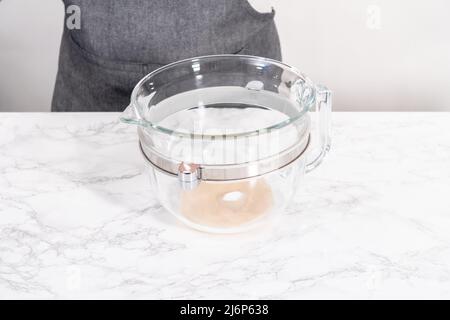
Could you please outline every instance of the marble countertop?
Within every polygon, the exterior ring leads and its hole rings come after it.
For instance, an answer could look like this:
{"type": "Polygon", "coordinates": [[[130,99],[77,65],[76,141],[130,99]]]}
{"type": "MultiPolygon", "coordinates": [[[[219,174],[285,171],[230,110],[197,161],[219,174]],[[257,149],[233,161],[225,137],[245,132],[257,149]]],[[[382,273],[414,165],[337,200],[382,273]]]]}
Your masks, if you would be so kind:
{"type": "Polygon", "coordinates": [[[287,299],[320,298],[450,298],[450,113],[334,113],[333,149],[324,163],[306,178],[293,203],[277,224],[237,235],[212,235],[191,230],[180,224],[157,203],[144,172],[144,166],[138,149],[135,128],[118,123],[118,113],[62,114],[38,113],[2,113],[0,117],[0,298],[126,298],[181,299],[276,298],[287,299]]]}

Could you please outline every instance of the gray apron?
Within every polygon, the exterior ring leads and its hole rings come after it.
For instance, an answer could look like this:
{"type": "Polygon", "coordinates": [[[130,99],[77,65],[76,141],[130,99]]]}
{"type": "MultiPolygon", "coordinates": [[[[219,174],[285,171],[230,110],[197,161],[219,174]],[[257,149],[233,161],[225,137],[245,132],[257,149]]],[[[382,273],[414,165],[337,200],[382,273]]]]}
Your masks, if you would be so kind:
{"type": "Polygon", "coordinates": [[[128,105],[132,89],[141,78],[157,68],[175,61],[196,56],[227,53],[255,55],[281,60],[281,55],[278,35],[273,18],[275,12],[262,14],[254,10],[246,0],[117,0],[111,1],[89,0],[64,0],[65,6],[78,5],[81,11],[81,28],[72,30],[64,28],[59,57],[59,66],[52,104],[52,111],[122,111],[128,105]]]}

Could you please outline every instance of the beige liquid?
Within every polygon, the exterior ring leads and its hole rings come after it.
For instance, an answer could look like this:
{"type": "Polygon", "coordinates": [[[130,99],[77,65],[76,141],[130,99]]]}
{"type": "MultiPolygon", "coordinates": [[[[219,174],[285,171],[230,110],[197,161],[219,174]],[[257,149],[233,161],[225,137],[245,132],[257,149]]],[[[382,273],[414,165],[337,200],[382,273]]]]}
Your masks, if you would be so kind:
{"type": "Polygon", "coordinates": [[[246,181],[232,182],[231,183],[221,182],[201,182],[199,186],[192,190],[183,191],[181,197],[181,213],[189,220],[194,223],[212,227],[236,227],[255,220],[263,216],[270,211],[273,205],[273,197],[272,190],[263,178],[246,181]]]}

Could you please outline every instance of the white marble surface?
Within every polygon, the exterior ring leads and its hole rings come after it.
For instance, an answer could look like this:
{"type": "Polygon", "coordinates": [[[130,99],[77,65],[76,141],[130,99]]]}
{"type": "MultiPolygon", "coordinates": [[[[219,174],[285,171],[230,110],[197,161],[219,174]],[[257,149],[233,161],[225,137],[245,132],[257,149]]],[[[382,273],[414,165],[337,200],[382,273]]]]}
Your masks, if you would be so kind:
{"type": "Polygon", "coordinates": [[[333,148],[327,160],[306,179],[295,200],[278,224],[238,235],[212,235],[190,230],[176,222],[156,201],[144,174],[134,129],[117,122],[118,114],[23,114],[0,114],[0,298],[325,298],[450,298],[450,113],[335,113],[333,148]]]}

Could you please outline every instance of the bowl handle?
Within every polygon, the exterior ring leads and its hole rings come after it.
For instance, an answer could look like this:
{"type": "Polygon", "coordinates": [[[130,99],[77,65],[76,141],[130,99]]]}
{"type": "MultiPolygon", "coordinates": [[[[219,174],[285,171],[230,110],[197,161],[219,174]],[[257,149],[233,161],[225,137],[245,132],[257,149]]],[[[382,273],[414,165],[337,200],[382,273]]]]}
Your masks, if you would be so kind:
{"type": "Polygon", "coordinates": [[[319,85],[315,87],[316,93],[315,111],[314,113],[316,124],[315,132],[313,132],[312,141],[317,141],[317,144],[313,144],[313,149],[309,151],[308,160],[306,167],[306,172],[310,172],[320,164],[330,149],[331,143],[331,122],[332,100],[332,95],[330,90],[323,86],[319,85]]]}

